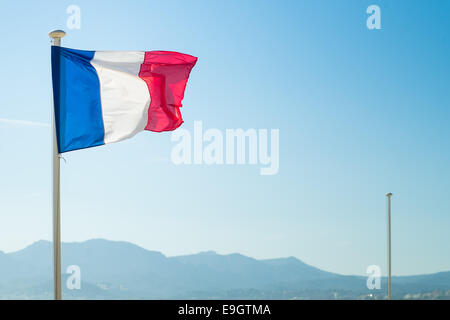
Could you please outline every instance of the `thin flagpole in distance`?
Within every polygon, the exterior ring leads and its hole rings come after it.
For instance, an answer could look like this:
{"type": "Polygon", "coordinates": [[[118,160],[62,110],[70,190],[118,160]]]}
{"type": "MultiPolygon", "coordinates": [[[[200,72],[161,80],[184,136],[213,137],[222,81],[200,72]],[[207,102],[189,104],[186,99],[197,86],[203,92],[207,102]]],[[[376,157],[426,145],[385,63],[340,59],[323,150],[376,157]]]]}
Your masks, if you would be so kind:
{"type": "MultiPolygon", "coordinates": [[[[53,255],[54,299],[57,300],[62,300],[61,270],[61,255],[60,214],[60,161],[57,144],[56,131],[56,127],[54,109],[53,100],[52,102],[52,126],[53,144],[52,153],[53,179],[53,199],[52,203],[53,219],[53,255]]],[[[51,40],[51,44],[54,46],[61,46],[61,38],[65,37],[65,32],[61,30],[54,30],[49,33],[51,40]]]]}
{"type": "Polygon", "coordinates": [[[390,301],[392,297],[391,282],[391,198],[393,194],[392,193],[388,193],[386,194],[387,200],[387,208],[388,228],[388,278],[388,298],[390,301]]]}

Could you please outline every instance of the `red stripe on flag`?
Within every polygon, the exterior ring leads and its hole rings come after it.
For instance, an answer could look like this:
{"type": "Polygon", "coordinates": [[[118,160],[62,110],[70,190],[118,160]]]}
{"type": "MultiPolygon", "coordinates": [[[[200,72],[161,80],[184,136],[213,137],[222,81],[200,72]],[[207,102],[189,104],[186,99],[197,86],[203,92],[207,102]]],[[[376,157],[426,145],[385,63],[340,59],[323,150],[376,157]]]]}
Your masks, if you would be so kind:
{"type": "Polygon", "coordinates": [[[151,100],[148,113],[148,121],[145,130],[160,132],[173,130],[179,127],[183,122],[179,108],[182,107],[182,100],[191,69],[196,65],[197,58],[190,55],[167,51],[151,51],[145,53],[144,61],[140,68],[139,77],[145,81],[149,89],[151,100]]]}

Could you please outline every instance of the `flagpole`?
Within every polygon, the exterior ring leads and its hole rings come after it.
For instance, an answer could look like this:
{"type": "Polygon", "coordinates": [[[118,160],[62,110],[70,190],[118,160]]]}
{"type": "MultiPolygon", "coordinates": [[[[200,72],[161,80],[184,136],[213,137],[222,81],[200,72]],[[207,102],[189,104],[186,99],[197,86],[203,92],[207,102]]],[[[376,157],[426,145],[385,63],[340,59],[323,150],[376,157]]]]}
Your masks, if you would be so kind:
{"type": "Polygon", "coordinates": [[[388,227],[388,300],[391,300],[392,296],[391,283],[391,201],[392,193],[388,193],[386,194],[387,198],[387,207],[388,227]]]}
{"type": "MultiPolygon", "coordinates": [[[[52,181],[53,197],[52,205],[53,219],[53,273],[54,295],[55,300],[62,300],[61,270],[61,252],[60,219],[60,159],[58,151],[56,133],[56,127],[53,101],[52,103],[52,134],[53,138],[52,155],[53,177],[52,181]]],[[[61,46],[61,38],[65,37],[65,32],[61,30],[54,30],[49,33],[51,40],[51,44],[54,46],[61,46]]]]}

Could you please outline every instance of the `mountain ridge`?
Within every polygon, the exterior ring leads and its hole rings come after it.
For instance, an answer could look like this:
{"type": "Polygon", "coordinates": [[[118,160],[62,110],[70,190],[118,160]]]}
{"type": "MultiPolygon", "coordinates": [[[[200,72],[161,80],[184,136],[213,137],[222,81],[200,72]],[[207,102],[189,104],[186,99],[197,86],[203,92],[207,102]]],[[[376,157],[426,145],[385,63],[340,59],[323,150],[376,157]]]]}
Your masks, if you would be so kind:
{"type": "MultiPolygon", "coordinates": [[[[82,291],[71,291],[65,288],[65,296],[71,298],[106,299],[222,299],[285,299],[304,298],[331,299],[337,297],[355,299],[372,295],[382,299],[385,295],[386,280],[383,276],[381,280],[383,290],[371,291],[366,287],[367,276],[349,276],[325,271],[307,264],[295,257],[289,257],[266,259],[256,259],[237,253],[221,255],[211,250],[192,254],[176,256],[166,256],[160,252],[146,249],[126,241],[112,241],[104,239],[92,239],[87,241],[62,243],[62,269],[65,280],[70,275],[64,274],[69,265],[78,265],[81,271],[82,291]]],[[[33,298],[46,299],[51,298],[52,260],[52,242],[41,240],[35,242],[21,250],[0,255],[0,298],[33,298]]],[[[429,275],[405,276],[392,277],[399,297],[427,290],[440,290],[450,296],[450,272],[441,272],[429,275]]]]}

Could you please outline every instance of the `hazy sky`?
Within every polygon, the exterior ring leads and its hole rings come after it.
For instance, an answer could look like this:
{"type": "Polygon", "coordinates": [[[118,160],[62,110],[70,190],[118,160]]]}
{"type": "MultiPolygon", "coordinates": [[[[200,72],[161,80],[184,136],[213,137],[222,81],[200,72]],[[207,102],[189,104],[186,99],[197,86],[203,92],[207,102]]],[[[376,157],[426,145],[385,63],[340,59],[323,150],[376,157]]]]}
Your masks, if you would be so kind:
{"type": "Polygon", "coordinates": [[[129,241],[170,256],[212,250],[223,254],[237,252],[257,258],[293,256],[325,270],[347,274],[365,274],[367,266],[377,264],[386,272],[386,192],[393,192],[393,273],[400,275],[450,270],[450,35],[450,1],[197,1],[190,1],[10,1],[2,5],[0,24],[2,30],[0,120],[0,249],[7,252],[20,249],[40,239],[51,239],[51,140],[50,121],[51,95],[49,31],[58,27],[67,30],[62,46],[88,50],[173,50],[200,57],[188,83],[182,110],[185,128],[192,131],[194,120],[202,120],[205,129],[216,128],[222,131],[235,128],[280,129],[280,169],[276,176],[260,176],[259,165],[174,165],[169,158],[173,147],[170,133],[144,132],[125,142],[65,154],[62,163],[62,241],[80,241],[95,238],[129,241]],[[368,30],[366,9],[372,3],[381,7],[381,30],[368,30]],[[68,6],[73,4],[81,8],[81,30],[69,30],[66,25],[68,6]]]}

